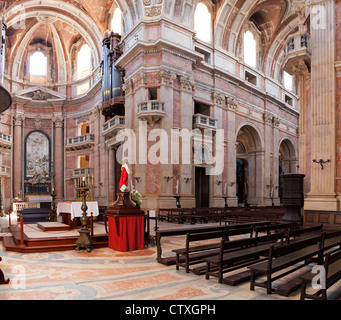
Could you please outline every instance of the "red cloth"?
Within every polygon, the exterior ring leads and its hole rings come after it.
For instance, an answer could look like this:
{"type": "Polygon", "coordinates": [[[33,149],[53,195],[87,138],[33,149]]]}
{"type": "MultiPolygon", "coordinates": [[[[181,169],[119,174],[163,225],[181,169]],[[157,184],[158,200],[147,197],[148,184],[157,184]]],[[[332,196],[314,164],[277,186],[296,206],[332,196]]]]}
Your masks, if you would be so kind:
{"type": "Polygon", "coordinates": [[[128,186],[128,173],[125,166],[123,166],[122,169],[120,181],[119,186],[120,191],[121,189],[124,185],[127,186],[128,186]]]}
{"type": "Polygon", "coordinates": [[[117,217],[119,218],[112,217],[108,217],[109,233],[109,248],[113,249],[117,251],[125,252],[129,251],[142,250],[144,249],[144,216],[131,216],[127,217],[117,217]],[[119,222],[119,231],[120,235],[117,234],[116,223],[117,218],[119,222]]]}

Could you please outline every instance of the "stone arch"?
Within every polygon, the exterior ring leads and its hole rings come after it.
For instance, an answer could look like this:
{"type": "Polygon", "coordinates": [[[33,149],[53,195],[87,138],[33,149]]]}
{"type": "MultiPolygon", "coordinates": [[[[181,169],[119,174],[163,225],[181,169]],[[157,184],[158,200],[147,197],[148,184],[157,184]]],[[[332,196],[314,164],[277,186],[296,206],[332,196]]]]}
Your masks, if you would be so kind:
{"type": "MultiPolygon", "coordinates": [[[[99,65],[101,58],[101,45],[102,35],[100,30],[92,19],[85,13],[78,8],[70,4],[66,3],[60,4],[57,0],[52,0],[48,2],[33,0],[22,3],[21,5],[15,5],[9,8],[4,15],[7,23],[7,27],[20,28],[26,28],[25,20],[37,18],[37,22],[32,26],[16,44],[11,50],[16,53],[12,58],[9,65],[8,74],[15,78],[20,78],[24,60],[23,56],[31,38],[35,31],[43,24],[39,17],[43,17],[47,21],[51,21],[51,23],[58,20],[76,29],[90,46],[92,52],[94,64],[99,65]]],[[[59,80],[64,82],[66,78],[65,74],[68,67],[65,63],[68,54],[62,47],[57,52],[57,58],[60,63],[60,72],[61,76],[59,80]]],[[[53,34],[57,42],[55,43],[56,47],[61,42],[56,29],[52,27],[53,34]]]]}
{"type": "Polygon", "coordinates": [[[239,203],[250,204],[263,204],[264,200],[263,198],[264,190],[263,192],[264,176],[263,172],[264,154],[263,143],[260,132],[256,126],[251,123],[244,123],[238,128],[236,136],[236,143],[239,143],[243,145],[244,154],[237,153],[237,157],[236,161],[237,167],[237,171],[236,182],[237,186],[236,193],[239,203]]]}
{"type": "Polygon", "coordinates": [[[297,154],[294,142],[289,138],[287,137],[281,140],[279,144],[279,158],[280,170],[280,174],[287,173],[296,173],[297,169],[297,154]]]}

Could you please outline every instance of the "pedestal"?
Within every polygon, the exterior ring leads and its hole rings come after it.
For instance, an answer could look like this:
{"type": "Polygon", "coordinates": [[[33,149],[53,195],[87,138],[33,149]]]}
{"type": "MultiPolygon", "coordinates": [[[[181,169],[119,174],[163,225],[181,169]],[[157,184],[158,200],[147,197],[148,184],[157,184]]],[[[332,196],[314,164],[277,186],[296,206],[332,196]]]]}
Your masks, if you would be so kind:
{"type": "Polygon", "coordinates": [[[304,194],[303,190],[304,184],[304,179],[305,175],[301,174],[285,174],[281,176],[283,189],[282,201],[283,205],[286,210],[286,212],[283,218],[283,222],[294,222],[303,223],[303,219],[302,210],[304,206],[304,194]]]}
{"type": "Polygon", "coordinates": [[[109,233],[109,248],[123,252],[139,250],[144,250],[144,212],[131,200],[129,192],[123,192],[116,195],[119,197],[116,202],[104,213],[108,217],[109,233]]]}

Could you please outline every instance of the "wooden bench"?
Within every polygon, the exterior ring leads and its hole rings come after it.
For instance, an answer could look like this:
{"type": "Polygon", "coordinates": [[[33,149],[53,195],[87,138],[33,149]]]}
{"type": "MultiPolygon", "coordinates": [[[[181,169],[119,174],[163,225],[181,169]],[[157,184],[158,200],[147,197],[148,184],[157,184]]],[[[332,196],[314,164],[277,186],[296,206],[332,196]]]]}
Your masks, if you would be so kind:
{"type": "Polygon", "coordinates": [[[186,236],[186,244],[185,248],[172,250],[176,255],[176,270],[179,270],[179,267],[184,267],[188,274],[190,270],[189,265],[197,264],[203,261],[203,259],[209,256],[214,255],[219,253],[220,241],[216,243],[209,244],[196,246],[190,246],[194,242],[216,239],[219,238],[228,241],[231,236],[243,235],[248,234],[251,239],[253,235],[253,227],[249,227],[247,228],[226,230],[222,231],[217,231],[201,233],[188,233],[186,236]],[[180,263],[180,257],[183,256],[185,260],[184,263],[180,263]]]}
{"type": "Polygon", "coordinates": [[[283,245],[284,233],[275,233],[277,234],[268,235],[250,239],[244,239],[232,241],[226,241],[222,240],[220,246],[219,254],[203,259],[206,263],[206,279],[208,280],[211,275],[218,278],[219,283],[223,283],[223,273],[243,267],[260,260],[260,256],[264,255],[268,252],[270,245],[283,245]],[[216,270],[212,271],[212,265],[216,270]],[[231,250],[233,249],[239,249],[237,250],[231,250]]]}
{"type": "Polygon", "coordinates": [[[240,229],[248,227],[252,227],[260,225],[269,225],[269,221],[262,221],[258,222],[255,222],[231,225],[223,226],[219,225],[215,226],[197,227],[185,228],[170,229],[166,230],[160,230],[156,231],[157,258],[157,261],[162,264],[171,265],[175,264],[175,257],[166,258],[162,258],[162,246],[161,239],[165,237],[178,236],[185,235],[188,233],[199,233],[217,231],[221,230],[225,230],[240,229]]]}
{"type": "Polygon", "coordinates": [[[247,267],[251,270],[250,290],[254,291],[255,286],[263,287],[267,289],[267,294],[271,294],[272,290],[272,282],[297,270],[310,263],[309,259],[317,255],[320,262],[322,260],[324,239],[324,233],[312,238],[304,239],[291,244],[287,244],[280,247],[276,247],[271,244],[268,254],[268,260],[247,267]],[[256,282],[257,276],[266,276],[266,280],[263,282],[256,282]],[[282,274],[277,274],[280,270],[282,274]],[[297,263],[301,263],[297,267],[297,263]],[[273,273],[277,273],[275,277],[273,273]],[[284,270],[290,268],[289,270],[284,270]]]}
{"type": "Polygon", "coordinates": [[[261,233],[267,233],[268,235],[272,233],[270,232],[281,232],[288,233],[291,231],[289,230],[294,230],[298,228],[298,223],[296,222],[292,222],[294,223],[284,223],[271,225],[265,226],[259,226],[255,227],[255,237],[259,237],[257,236],[261,233]]]}
{"type": "Polygon", "coordinates": [[[290,231],[287,238],[287,243],[294,243],[296,238],[298,238],[298,240],[302,239],[302,237],[311,237],[322,232],[323,228],[323,225],[321,224],[319,225],[318,225],[310,227],[304,227],[293,230],[290,230],[290,231]]]}
{"type": "Polygon", "coordinates": [[[320,272],[319,275],[317,273],[313,273],[313,270],[305,274],[300,277],[302,284],[300,300],[310,299],[315,300],[327,300],[327,289],[329,288],[341,279],[341,250],[333,253],[328,253],[325,259],[323,266],[325,272],[323,273],[320,272]],[[307,293],[307,285],[313,281],[315,276],[319,276],[321,281],[321,288],[313,293],[307,293]],[[323,279],[320,278],[323,277],[323,279]]]}

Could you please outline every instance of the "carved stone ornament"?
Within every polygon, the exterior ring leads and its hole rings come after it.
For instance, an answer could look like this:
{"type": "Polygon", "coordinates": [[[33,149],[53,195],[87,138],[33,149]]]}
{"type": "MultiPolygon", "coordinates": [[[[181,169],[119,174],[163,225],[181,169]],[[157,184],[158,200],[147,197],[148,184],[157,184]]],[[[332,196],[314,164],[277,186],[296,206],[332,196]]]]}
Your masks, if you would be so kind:
{"type": "Polygon", "coordinates": [[[160,77],[161,85],[172,87],[173,87],[174,81],[176,78],[176,74],[168,70],[161,70],[160,73],[160,77]]]}
{"type": "Polygon", "coordinates": [[[218,92],[213,92],[213,101],[214,105],[218,106],[222,106],[224,102],[225,96],[222,94],[218,92]]]}
{"type": "Polygon", "coordinates": [[[264,113],[263,116],[264,122],[267,124],[272,124],[273,122],[273,117],[272,115],[268,113],[264,113]]]}
{"type": "Polygon", "coordinates": [[[226,97],[226,100],[227,108],[233,111],[235,111],[237,107],[237,103],[236,99],[235,99],[231,97],[226,97]]]}
{"type": "Polygon", "coordinates": [[[181,76],[180,79],[180,87],[181,91],[185,91],[189,93],[193,93],[195,85],[194,79],[191,77],[185,76],[181,76]]]}

